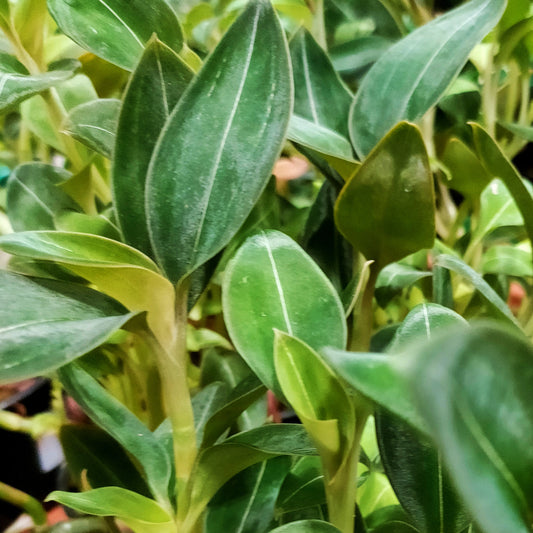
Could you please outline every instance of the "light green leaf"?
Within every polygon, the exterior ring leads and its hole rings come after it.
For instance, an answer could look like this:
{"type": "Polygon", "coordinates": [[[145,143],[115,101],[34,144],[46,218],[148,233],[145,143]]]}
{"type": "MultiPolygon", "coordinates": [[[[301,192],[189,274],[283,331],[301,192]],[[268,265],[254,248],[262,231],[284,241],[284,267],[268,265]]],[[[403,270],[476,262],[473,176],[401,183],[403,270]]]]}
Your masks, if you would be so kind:
{"type": "Polygon", "coordinates": [[[12,227],[17,232],[28,230],[50,230],[55,229],[55,216],[64,211],[81,211],[80,206],[58,186],[70,178],[70,173],[61,168],[41,163],[26,163],[15,168],[8,180],[7,187],[7,209],[12,227]]]}
{"type": "Polygon", "coordinates": [[[440,254],[435,259],[435,264],[448,269],[466,278],[479,292],[505,322],[510,323],[521,331],[519,324],[507,305],[482,277],[478,273],[457,257],[445,254],[440,254]]]}
{"type": "Polygon", "coordinates": [[[48,8],[61,30],[83,48],[127,70],[133,70],[144,49],[146,43],[155,32],[159,39],[178,53],[182,49],[183,39],[181,28],[174,12],[164,0],[152,0],[148,2],[140,0],[48,0],[48,8]]]}
{"type": "Polygon", "coordinates": [[[317,520],[302,520],[289,523],[274,529],[269,533],[341,533],[338,529],[329,523],[317,520]]]}
{"type": "Polygon", "coordinates": [[[366,75],[356,95],[350,114],[350,133],[357,155],[365,157],[393,125],[402,120],[416,121],[439,99],[466,62],[470,51],[492,28],[502,15],[506,2],[502,0],[472,0],[457,8],[452,10],[417,29],[392,46],[374,65],[366,75]]]}
{"type": "Polygon", "coordinates": [[[31,75],[21,63],[14,57],[4,54],[0,54],[0,112],[6,112],[13,108],[19,103],[64,81],[69,79],[74,75],[74,71],[79,67],[79,62],[72,60],[66,60],[61,62],[53,69],[44,73],[31,75]]]}
{"type": "Polygon", "coordinates": [[[322,155],[329,155],[343,160],[355,162],[353,158],[352,148],[348,140],[334,131],[322,125],[313,122],[294,113],[291,117],[287,134],[288,139],[300,145],[302,145],[315,151],[322,155]]]}
{"type": "Polygon", "coordinates": [[[350,453],[355,431],[355,415],[352,402],[338,378],[314,350],[300,340],[275,329],[274,356],[276,374],[285,397],[298,415],[317,447],[325,466],[328,478],[332,479],[348,453],[350,453]],[[329,422],[327,430],[325,425],[320,422],[329,422]]]}
{"type": "Polygon", "coordinates": [[[252,466],[235,476],[220,489],[210,503],[205,521],[205,533],[218,533],[223,530],[244,533],[256,533],[260,531],[267,531],[270,524],[274,517],[274,510],[279,491],[290,466],[290,459],[284,455],[252,466]]]}
{"type": "Polygon", "coordinates": [[[481,269],[483,273],[502,274],[519,277],[533,276],[533,266],[531,250],[526,250],[513,246],[501,245],[503,246],[494,246],[487,250],[483,255],[481,269]]]}
{"type": "Polygon", "coordinates": [[[46,501],[55,501],[81,512],[98,516],[116,516],[131,526],[136,533],[174,533],[175,527],[172,518],[157,502],[129,490],[118,487],[105,487],[79,493],[72,493],[60,491],[54,491],[47,497],[46,501]]]}
{"type": "Polygon", "coordinates": [[[301,28],[290,40],[290,51],[295,93],[294,111],[296,115],[336,133],[348,142],[348,114],[353,99],[352,95],[336,73],[327,55],[307,30],[301,28]]]}
{"type": "Polygon", "coordinates": [[[523,217],[525,226],[530,240],[533,240],[533,198],[517,170],[506,157],[492,137],[480,126],[476,124],[471,124],[474,135],[474,141],[478,154],[488,173],[493,176],[502,180],[514,199],[523,217]]]}
{"type": "Polygon", "coordinates": [[[108,158],[111,158],[113,151],[118,120],[121,104],[120,100],[114,99],[98,99],[77,106],[71,110],[63,127],[65,132],[80,142],[92,149],[108,158]]]}
{"type": "Polygon", "coordinates": [[[149,255],[153,255],[148,233],[147,218],[145,207],[145,190],[148,168],[156,142],[168,118],[193,76],[192,70],[169,48],[154,38],[148,44],[131,78],[125,94],[118,127],[113,166],[113,187],[114,203],[118,221],[126,242],[149,255]]]}
{"type": "Polygon", "coordinates": [[[241,355],[263,383],[282,398],[282,392],[275,373],[273,356],[274,344],[274,328],[297,337],[316,350],[327,345],[341,349],[345,347],[347,335],[342,303],[328,279],[307,254],[290,238],[279,232],[269,231],[260,233],[247,239],[226,270],[223,286],[223,305],[226,324],[232,341],[241,355]]]}
{"type": "MultiPolygon", "coordinates": [[[[193,411],[194,415],[197,445],[201,445],[205,429],[207,423],[214,413],[224,406],[229,394],[229,388],[224,382],[216,381],[205,387],[194,396],[192,400],[193,411]]],[[[169,428],[171,428],[169,423],[169,428]]]]}
{"type": "Polygon", "coordinates": [[[524,126],[519,124],[515,124],[506,122],[500,122],[499,124],[507,130],[519,137],[529,142],[533,142],[533,127],[529,126],[524,126]]]}
{"type": "Polygon", "coordinates": [[[108,392],[87,372],[80,366],[75,363],[62,367],[59,371],[60,380],[67,391],[91,418],[96,423],[120,443],[136,459],[143,469],[148,483],[154,496],[162,504],[168,506],[168,488],[171,470],[168,457],[164,449],[156,438],[138,418],[108,392]]]}
{"type": "Polygon", "coordinates": [[[208,59],[172,114],[156,146],[147,181],[147,210],[151,241],[158,261],[171,281],[176,282],[192,272],[222,249],[231,239],[248,216],[270,177],[273,165],[280,151],[291,111],[291,90],[289,62],[284,35],[272,7],[264,0],[259,0],[251,3],[231,27],[208,59]]]}
{"type": "Polygon", "coordinates": [[[17,381],[47,373],[90,351],[106,341],[108,337],[132,318],[134,314],[129,314],[116,302],[95,291],[82,286],[48,280],[34,280],[0,270],[0,298],[7,304],[0,307],[0,382],[4,383],[17,381]]]}
{"type": "Polygon", "coordinates": [[[474,520],[485,533],[499,533],[506,531],[525,533],[530,531],[533,489],[533,450],[530,445],[533,440],[533,417],[531,392],[533,351],[530,342],[501,327],[483,325],[466,330],[452,331],[417,351],[417,363],[413,369],[411,383],[421,412],[441,452],[448,471],[474,520]]]}
{"type": "Polygon", "coordinates": [[[117,241],[120,241],[120,233],[117,227],[107,218],[103,215],[88,215],[84,213],[80,213],[69,211],[58,214],[54,218],[56,229],[63,232],[70,232],[91,234],[96,235],[117,241]]]}
{"type": "Polygon", "coordinates": [[[23,232],[0,236],[0,247],[9,253],[38,260],[53,261],[66,266],[72,271],[93,283],[101,290],[119,301],[132,311],[148,311],[147,322],[164,346],[172,334],[174,306],[174,290],[171,284],[159,274],[156,265],[146,256],[137,250],[116,241],[95,235],[53,231],[38,231],[36,232],[23,232]]]}
{"type": "Polygon", "coordinates": [[[425,146],[418,128],[406,122],[402,122],[392,129],[367,158],[357,172],[345,185],[338,198],[335,208],[335,219],[337,227],[347,240],[369,260],[375,260],[375,267],[378,271],[385,266],[421,249],[432,247],[435,238],[433,181],[425,146]]]}
{"type": "Polygon", "coordinates": [[[185,526],[194,524],[208,503],[218,490],[231,478],[249,466],[277,456],[284,455],[303,456],[316,455],[316,450],[310,441],[304,428],[298,424],[272,424],[247,431],[233,436],[222,443],[207,449],[200,454],[193,475],[194,481],[191,494],[191,505],[185,526]]]}
{"type": "Polygon", "coordinates": [[[392,297],[403,289],[410,287],[423,278],[432,276],[432,272],[424,271],[419,270],[411,266],[398,263],[392,263],[385,267],[379,274],[376,282],[375,295],[377,301],[380,306],[384,308],[386,304],[392,297]]]}

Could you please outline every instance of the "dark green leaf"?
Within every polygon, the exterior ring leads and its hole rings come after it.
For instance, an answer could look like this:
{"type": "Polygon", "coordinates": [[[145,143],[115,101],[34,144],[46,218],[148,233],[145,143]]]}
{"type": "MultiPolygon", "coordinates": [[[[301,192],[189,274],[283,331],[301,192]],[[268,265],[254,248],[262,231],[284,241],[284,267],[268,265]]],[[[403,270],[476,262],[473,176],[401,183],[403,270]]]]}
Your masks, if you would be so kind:
{"type": "Polygon", "coordinates": [[[532,255],[530,250],[525,250],[518,247],[505,245],[501,246],[494,246],[487,250],[483,255],[481,269],[483,273],[502,274],[519,277],[533,276],[533,272],[532,255]]]}
{"type": "Polygon", "coordinates": [[[113,151],[118,120],[121,104],[120,100],[114,99],[98,99],[80,105],[75,107],[71,110],[63,127],[66,133],[85,145],[108,158],[111,158],[113,151]]]}
{"type": "Polygon", "coordinates": [[[133,314],[126,314],[124,308],[114,301],[95,291],[82,286],[48,280],[34,280],[0,270],[0,300],[9,304],[0,307],[0,355],[1,383],[12,382],[44,374],[53,370],[90,351],[106,341],[108,337],[132,318],[133,314]]]}
{"type": "Polygon", "coordinates": [[[268,527],[274,516],[274,510],[279,491],[290,465],[290,458],[281,456],[252,466],[238,474],[224,485],[217,493],[209,505],[205,523],[205,533],[218,533],[222,530],[243,533],[261,533],[268,531],[268,527]]]}
{"type": "Polygon", "coordinates": [[[80,211],[80,207],[58,186],[70,178],[70,173],[60,168],[40,163],[28,163],[16,167],[9,178],[7,186],[7,208],[12,227],[16,231],[55,229],[54,217],[63,211],[80,211]]]}
{"type": "Polygon", "coordinates": [[[453,331],[419,349],[411,381],[419,407],[439,447],[448,470],[458,490],[474,519],[486,533],[500,533],[505,530],[520,533],[530,532],[533,490],[533,450],[530,444],[533,440],[532,375],[533,351],[529,342],[501,327],[482,325],[469,330],[453,331]]]}
{"type": "Polygon", "coordinates": [[[0,54],[0,92],[1,96],[0,105],[0,112],[4,112],[9,110],[24,100],[60,83],[72,77],[75,70],[79,67],[79,63],[75,61],[65,61],[58,65],[56,69],[40,74],[30,75],[23,65],[12,56],[5,54],[0,54]]]}
{"type": "Polygon", "coordinates": [[[375,260],[377,270],[423,248],[432,248],[435,236],[433,180],[425,146],[418,128],[403,121],[389,132],[368,157],[357,172],[346,184],[340,194],[335,207],[335,218],[337,226],[346,239],[369,260],[375,260]]]}
{"type": "Polygon", "coordinates": [[[195,424],[197,445],[200,446],[204,437],[204,431],[207,423],[215,412],[224,406],[229,395],[229,388],[224,382],[216,381],[205,387],[193,397],[192,402],[195,424]]]}
{"type": "Polygon", "coordinates": [[[153,255],[149,237],[145,206],[145,187],[149,164],[158,138],[170,114],[175,107],[193,76],[191,69],[169,48],[155,38],[150,41],[131,78],[125,94],[118,126],[113,171],[113,188],[115,207],[119,224],[126,242],[149,255],[153,255]]]}
{"type": "Polygon", "coordinates": [[[289,62],[283,33],[272,7],[264,0],[251,3],[224,36],[173,112],[160,138],[153,157],[147,183],[147,209],[151,240],[158,261],[169,278],[175,282],[190,273],[221,250],[231,239],[248,216],[270,177],[272,168],[281,147],[291,111],[291,91],[289,62]]]}
{"type": "Polygon", "coordinates": [[[414,284],[418,281],[426,277],[430,277],[433,273],[419,270],[411,266],[398,263],[391,263],[379,273],[376,284],[375,295],[377,301],[380,306],[384,307],[392,297],[403,289],[407,288],[414,284]]]}
{"type": "Polygon", "coordinates": [[[240,249],[226,271],[223,287],[223,303],[227,327],[233,342],[241,355],[265,385],[281,397],[282,393],[276,377],[273,358],[274,338],[274,328],[296,336],[315,350],[327,345],[343,349],[346,342],[346,328],[343,307],[337,294],[329,281],[318,267],[293,240],[279,232],[269,231],[250,237],[240,249]]]}
{"type": "Polygon", "coordinates": [[[270,533],[340,533],[338,529],[329,523],[317,520],[303,520],[290,523],[279,527],[271,531],[270,533]]]}
{"type": "Polygon", "coordinates": [[[182,49],[183,37],[179,23],[173,11],[164,0],[152,0],[148,2],[141,0],[54,0],[48,0],[48,8],[61,30],[83,48],[127,70],[133,70],[144,49],[146,43],[155,32],[159,39],[177,52],[182,49]]]}
{"type": "Polygon", "coordinates": [[[70,473],[79,485],[82,473],[86,471],[87,480],[92,488],[99,488],[107,486],[115,486],[129,489],[149,497],[149,490],[134,464],[121,446],[105,432],[95,427],[90,427],[72,424],[61,426],[60,435],[61,444],[65,455],[70,473]]]}
{"type": "Polygon", "coordinates": [[[352,141],[358,155],[365,157],[393,125],[402,120],[416,121],[437,101],[466,62],[471,50],[489,31],[496,24],[503,12],[506,0],[473,0],[420,27],[391,47],[373,66],[365,77],[357,93],[350,114],[350,130],[352,141]]]}
{"type": "MultiPolygon", "coordinates": [[[[348,142],[348,114],[353,98],[335,71],[326,53],[307,30],[301,28],[290,41],[290,51],[294,85],[294,113],[318,126],[322,126],[335,132],[348,142]]],[[[351,155],[351,147],[348,153],[351,155]]]]}
{"type": "Polygon", "coordinates": [[[59,376],[63,385],[67,391],[80,405],[88,415],[122,445],[126,450],[132,454],[143,468],[147,482],[153,494],[161,504],[168,505],[168,497],[167,492],[170,475],[170,466],[168,457],[160,443],[142,422],[131,412],[108,392],[88,373],[77,364],[73,363],[60,369],[59,376]]]}

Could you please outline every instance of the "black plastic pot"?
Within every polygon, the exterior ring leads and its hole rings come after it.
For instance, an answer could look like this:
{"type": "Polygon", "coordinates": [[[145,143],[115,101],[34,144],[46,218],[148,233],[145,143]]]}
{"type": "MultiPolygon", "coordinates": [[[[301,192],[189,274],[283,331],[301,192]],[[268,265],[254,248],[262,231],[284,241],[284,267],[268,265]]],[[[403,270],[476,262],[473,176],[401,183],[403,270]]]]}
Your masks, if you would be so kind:
{"type": "MultiPolygon", "coordinates": [[[[57,468],[43,457],[42,447],[29,436],[25,434],[0,429],[0,480],[39,499],[43,499],[54,488],[57,468]]],[[[0,403],[0,410],[12,410],[16,404],[22,404],[27,415],[30,416],[47,411],[50,403],[50,386],[47,380],[39,378],[28,388],[13,395],[0,403]]],[[[2,531],[21,513],[20,509],[0,500],[0,531],[2,531]]]]}

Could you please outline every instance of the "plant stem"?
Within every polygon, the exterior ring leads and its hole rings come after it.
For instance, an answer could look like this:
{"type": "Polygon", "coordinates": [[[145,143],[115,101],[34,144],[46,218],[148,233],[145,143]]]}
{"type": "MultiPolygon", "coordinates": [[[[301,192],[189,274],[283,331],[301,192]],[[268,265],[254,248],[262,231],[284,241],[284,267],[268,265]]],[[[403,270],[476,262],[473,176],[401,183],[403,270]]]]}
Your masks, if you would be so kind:
{"type": "Polygon", "coordinates": [[[42,525],[46,524],[47,517],[43,507],[35,498],[15,488],[0,482],[0,499],[12,504],[22,509],[29,514],[36,525],[42,525]]]}
{"type": "Polygon", "coordinates": [[[494,56],[496,49],[494,44],[492,44],[488,55],[487,62],[483,76],[483,99],[483,113],[485,121],[485,125],[488,132],[493,137],[495,133],[496,118],[497,98],[498,72],[494,73],[494,56]]]}
{"type": "Polygon", "coordinates": [[[363,294],[360,311],[358,315],[354,314],[354,326],[352,332],[352,337],[350,343],[350,351],[366,351],[369,349],[373,326],[373,300],[376,282],[380,269],[376,263],[372,263],[369,268],[369,277],[363,294]]]}

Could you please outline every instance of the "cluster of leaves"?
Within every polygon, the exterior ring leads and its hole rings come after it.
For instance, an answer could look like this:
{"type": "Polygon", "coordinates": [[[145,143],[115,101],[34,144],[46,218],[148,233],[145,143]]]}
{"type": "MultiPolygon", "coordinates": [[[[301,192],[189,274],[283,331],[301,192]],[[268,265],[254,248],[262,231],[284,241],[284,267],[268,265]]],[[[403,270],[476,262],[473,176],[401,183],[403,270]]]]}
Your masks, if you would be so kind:
{"type": "Polygon", "coordinates": [[[267,532],[415,533],[531,532],[533,511],[533,362],[532,277],[533,200],[530,187],[510,160],[532,139],[530,93],[533,21],[528,0],[471,0],[442,6],[430,0],[288,0],[239,2],[182,0],[0,0],[0,109],[3,113],[1,162],[7,167],[0,247],[10,258],[0,275],[0,384],[45,374],[57,380],[96,424],[90,427],[64,423],[60,434],[69,468],[82,493],[55,492],[49,497],[86,514],[119,519],[136,533],[267,532]],[[289,183],[271,176],[280,155],[306,160],[307,173],[289,183]],[[266,389],[294,411],[301,423],[271,423],[267,418],[266,389]],[[511,289],[522,295],[512,312],[506,301],[511,289]]]}

